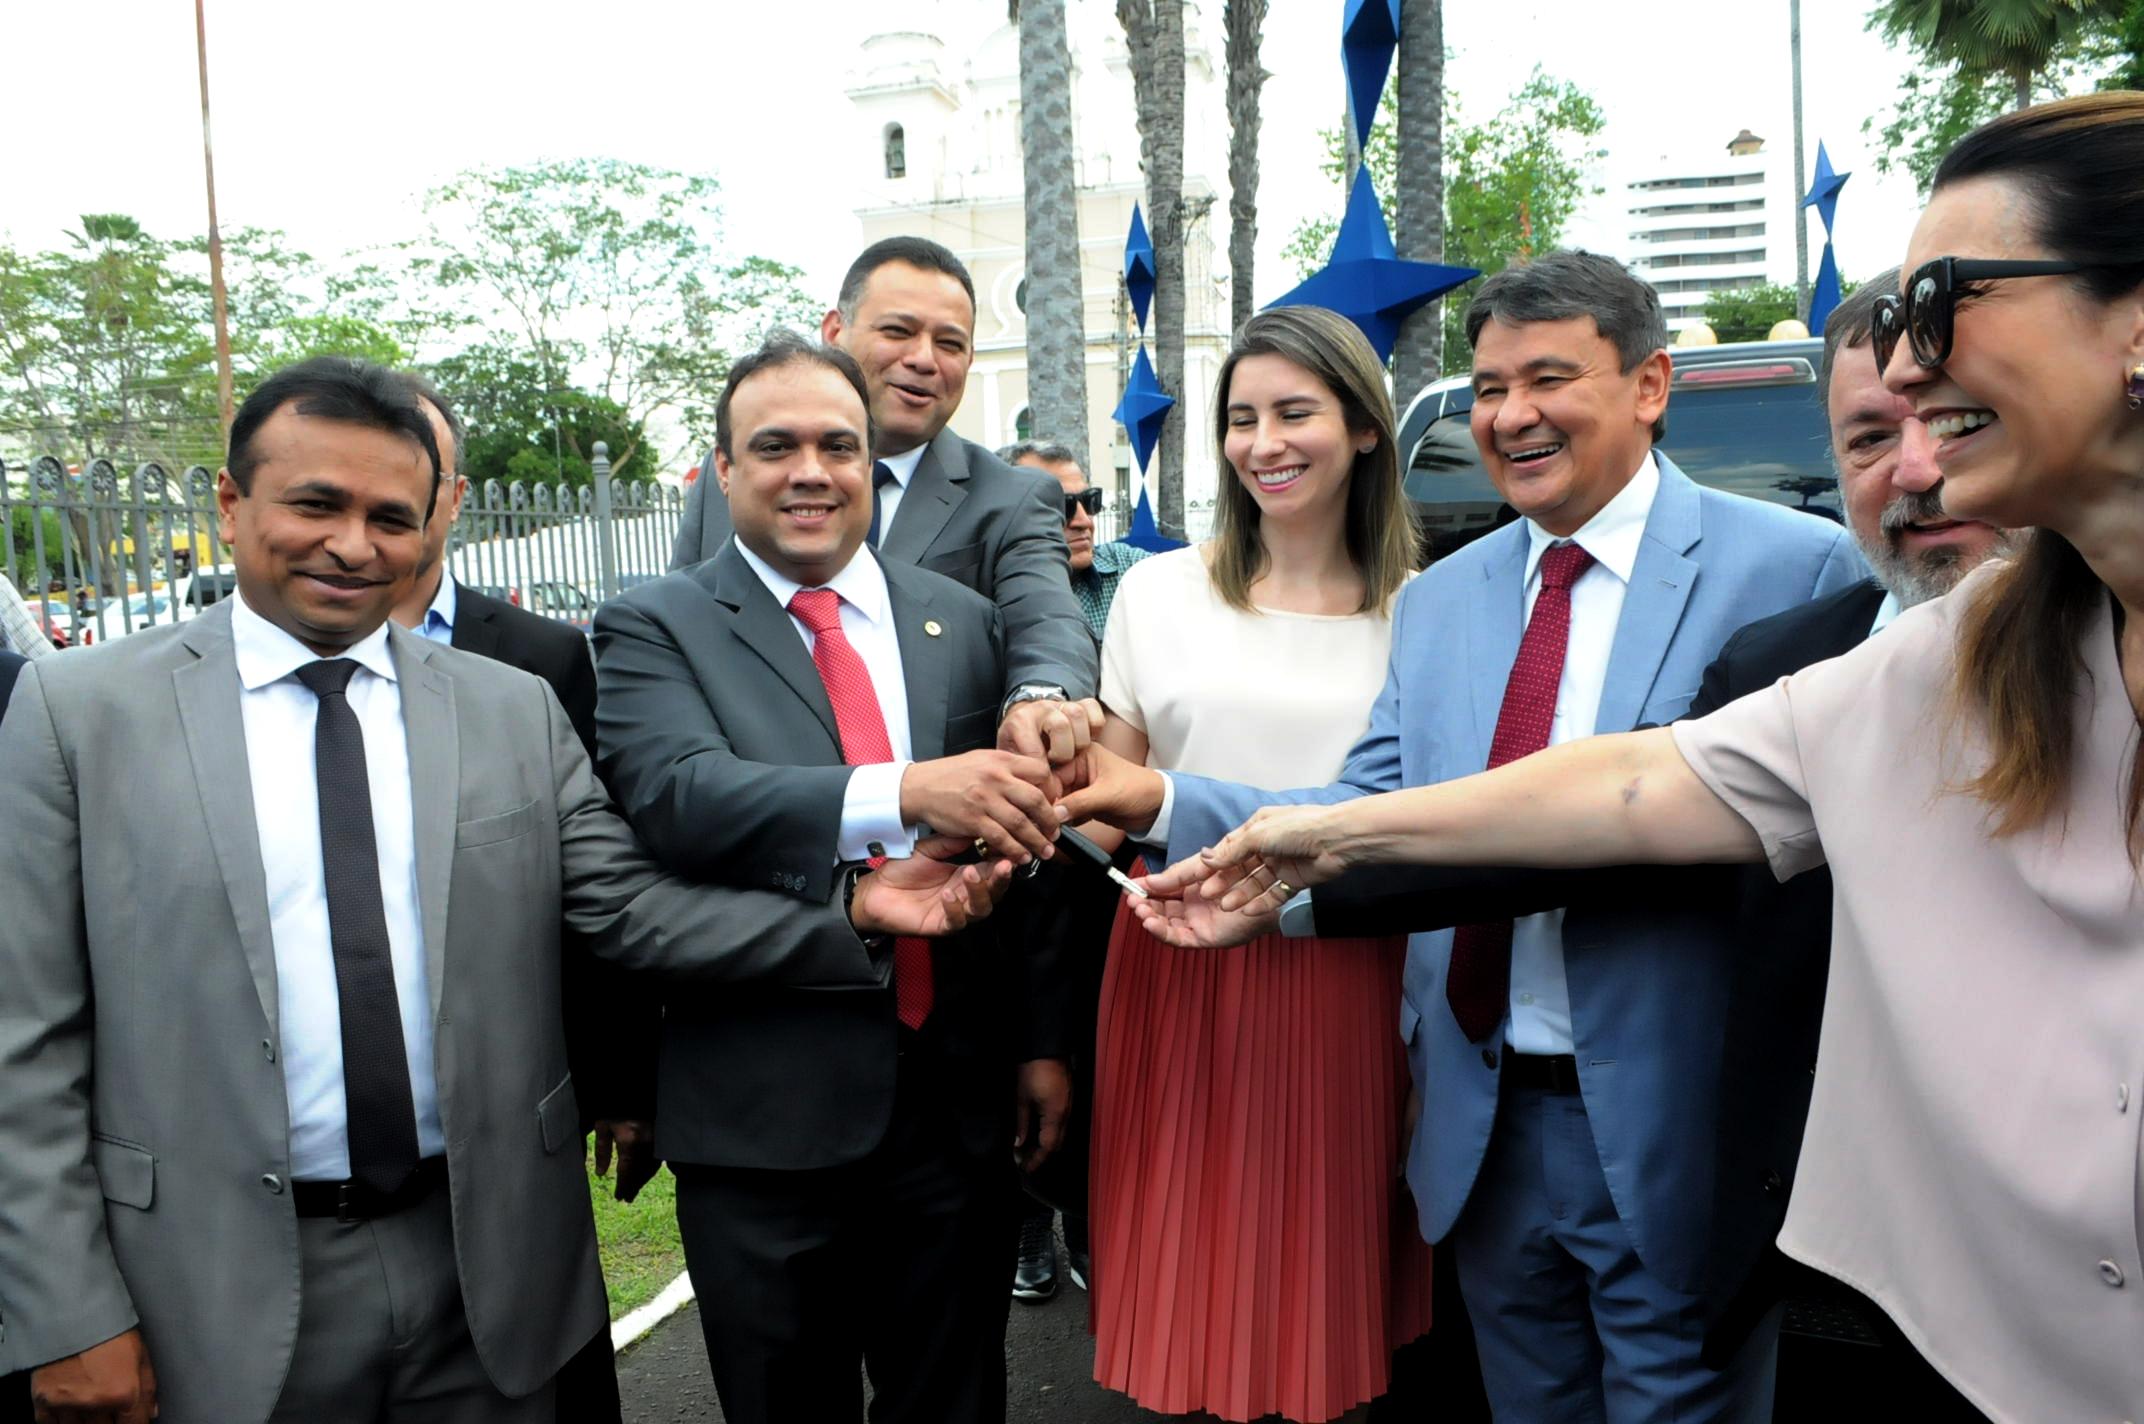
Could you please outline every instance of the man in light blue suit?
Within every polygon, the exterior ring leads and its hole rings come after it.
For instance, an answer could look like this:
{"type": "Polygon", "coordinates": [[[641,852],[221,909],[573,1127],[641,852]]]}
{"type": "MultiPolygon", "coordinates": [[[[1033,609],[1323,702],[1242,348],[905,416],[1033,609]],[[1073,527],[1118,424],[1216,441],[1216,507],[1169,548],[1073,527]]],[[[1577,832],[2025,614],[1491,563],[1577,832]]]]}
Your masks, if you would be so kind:
{"type": "MultiPolygon", "coordinates": [[[[1425,1238],[1453,1249],[1496,1416],[1529,1424],[1768,1419],[1776,1319],[1723,1370],[1699,1361],[1709,1290],[1705,1256],[1721,1127],[1716,1110],[1730,961],[1707,943],[1721,920],[1704,905],[1651,903],[1546,914],[1412,936],[1400,1028],[1423,1105],[1407,1168],[1425,1238]]],[[[1463,776],[1549,743],[1675,720],[1697,692],[1703,671],[1738,627],[1863,580],[1868,573],[1843,526],[1696,485],[1651,446],[1663,434],[1672,372],[1656,293],[1608,258],[1560,251],[1490,278],[1471,303],[1465,323],[1474,352],[1473,432],[1499,493],[1522,517],[1425,570],[1397,600],[1388,681],[1336,784],[1287,792],[1097,766],[1095,785],[1066,799],[1074,817],[1102,812],[1182,859],[1213,843],[1264,803],[1341,800],[1463,776]]],[[[1223,943],[1268,924],[1212,927],[1223,943]]]]}

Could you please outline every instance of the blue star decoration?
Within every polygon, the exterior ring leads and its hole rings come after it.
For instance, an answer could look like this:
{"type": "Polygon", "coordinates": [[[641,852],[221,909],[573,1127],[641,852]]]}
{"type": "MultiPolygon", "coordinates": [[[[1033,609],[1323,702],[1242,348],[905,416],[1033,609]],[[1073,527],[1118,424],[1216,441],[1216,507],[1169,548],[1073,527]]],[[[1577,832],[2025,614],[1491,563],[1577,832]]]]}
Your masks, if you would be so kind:
{"type": "Polygon", "coordinates": [[[1367,147],[1370,131],[1376,115],[1397,43],[1400,21],[1398,0],[1348,0],[1344,16],[1342,54],[1358,147],[1367,147]]]}
{"type": "Polygon", "coordinates": [[[1114,417],[1126,430],[1132,442],[1138,470],[1144,474],[1169,412],[1177,402],[1163,390],[1145,348],[1142,344],[1114,417]]]}
{"type": "Polygon", "coordinates": [[[1350,318],[1361,328],[1382,361],[1389,361],[1404,318],[1431,300],[1481,275],[1477,269],[1399,259],[1366,165],[1359,169],[1348,207],[1326,266],[1270,305],[1312,305],[1326,307],[1350,318]]]}
{"type": "Polygon", "coordinates": [[[1156,262],[1154,248],[1139,205],[1135,203],[1124,257],[1124,280],[1133,305],[1139,329],[1144,332],[1152,299],[1156,286],[1156,262]]]}
{"type": "Polygon", "coordinates": [[[1801,207],[1815,206],[1828,234],[1832,229],[1838,195],[1851,173],[1835,173],[1824,144],[1820,141],[1814,178],[1810,191],[1801,201],[1801,207]]]}
{"type": "Polygon", "coordinates": [[[1169,538],[1161,533],[1151,507],[1148,491],[1142,486],[1128,533],[1123,538],[1123,542],[1148,551],[1158,553],[1184,547],[1182,542],[1169,538]]]}

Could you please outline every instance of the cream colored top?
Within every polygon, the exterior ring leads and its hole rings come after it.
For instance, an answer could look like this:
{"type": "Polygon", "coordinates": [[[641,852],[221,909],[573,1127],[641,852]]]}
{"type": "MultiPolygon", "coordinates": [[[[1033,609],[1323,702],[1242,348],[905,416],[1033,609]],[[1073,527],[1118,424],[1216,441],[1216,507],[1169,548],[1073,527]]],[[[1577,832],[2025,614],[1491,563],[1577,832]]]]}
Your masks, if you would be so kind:
{"type": "Polygon", "coordinates": [[[2099,612],[2088,636],[2067,816],[2004,840],[1988,836],[1982,802],[1952,790],[1987,764],[1984,734],[1945,731],[1944,701],[1959,614],[1985,569],[1949,598],[1912,611],[1860,648],[1672,730],[1683,754],[1703,779],[1757,830],[1781,879],[1828,860],[1836,887],[1832,954],[1814,1097],[1781,1247],[1875,1298],[1947,1379],[1997,1421],[2144,1421],[2144,1259],[2139,1259],[2144,1113],[2144,890],[2125,850],[2124,801],[2139,731],[2118,667],[2110,608],[2099,612]]]}
{"type": "Polygon", "coordinates": [[[1212,586],[1201,551],[1196,545],[1144,560],[1125,573],[1112,608],[1102,649],[1101,698],[1106,707],[1149,738],[1148,765],[1276,790],[1326,785],[1338,774],[1352,745],[1368,727],[1370,709],[1386,680],[1391,634],[1389,615],[1370,613],[1329,616],[1269,610],[1248,613],[1229,607],[1212,586]]]}

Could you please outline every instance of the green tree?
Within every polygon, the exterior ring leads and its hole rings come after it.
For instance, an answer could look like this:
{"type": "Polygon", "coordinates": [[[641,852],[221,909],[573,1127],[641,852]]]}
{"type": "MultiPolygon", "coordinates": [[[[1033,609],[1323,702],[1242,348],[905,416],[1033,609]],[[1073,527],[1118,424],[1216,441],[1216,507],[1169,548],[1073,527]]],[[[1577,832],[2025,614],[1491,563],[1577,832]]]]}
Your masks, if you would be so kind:
{"type": "Polygon", "coordinates": [[[1879,172],[1906,171],[1925,195],[1944,155],[1968,132],[2004,112],[2040,100],[2086,91],[2101,85],[2124,54],[2120,35],[2133,0],[1883,0],[1869,16],[1868,26],[1912,56],[1898,74],[1895,103],[1887,114],[1865,120],[1862,132],[1872,137],[1879,172]]]}
{"type": "Polygon", "coordinates": [[[582,389],[547,386],[540,370],[519,351],[503,344],[480,344],[435,363],[429,372],[468,428],[459,472],[479,485],[488,480],[584,486],[593,484],[593,445],[604,440],[613,453],[613,478],[623,480],[653,479],[659,460],[642,427],[616,402],[582,389]]]}
{"type": "Polygon", "coordinates": [[[611,159],[576,160],[469,170],[427,195],[430,233],[407,247],[410,275],[462,302],[482,344],[503,344],[538,374],[538,391],[584,390],[621,410],[634,442],[612,452],[619,465],[631,461],[645,432],[659,420],[682,425],[691,446],[712,440],[714,407],[733,352],[773,325],[814,327],[823,311],[800,287],[798,269],[763,257],[730,258],[720,249],[721,216],[715,179],[611,159]]]}
{"type": "MultiPolygon", "coordinates": [[[[1794,286],[1773,284],[1713,292],[1708,296],[1703,311],[1703,319],[1722,343],[1766,340],[1775,323],[1798,317],[1797,295],[1794,286]]],[[[1842,284],[1842,297],[1852,294],[1859,283],[1846,279],[1842,284]]]]}
{"type": "MultiPolygon", "coordinates": [[[[1557,246],[1580,202],[1598,190],[1588,184],[1587,168],[1606,118],[1595,101],[1576,85],[1536,70],[1495,116],[1479,124],[1457,122],[1457,96],[1446,88],[1443,261],[1493,274],[1518,259],[1557,246]]],[[[1389,92],[1375,123],[1364,156],[1391,221],[1391,196],[1398,165],[1397,127],[1389,92]]],[[[1337,219],[1318,219],[1299,226],[1284,251],[1306,277],[1324,265],[1337,232],[1337,219]]],[[[1470,357],[1463,330],[1464,288],[1444,301],[1443,369],[1447,373],[1466,369],[1470,357]]],[[[1324,131],[1327,146],[1326,175],[1338,183],[1345,173],[1346,135],[1338,129],[1324,131]]]]}

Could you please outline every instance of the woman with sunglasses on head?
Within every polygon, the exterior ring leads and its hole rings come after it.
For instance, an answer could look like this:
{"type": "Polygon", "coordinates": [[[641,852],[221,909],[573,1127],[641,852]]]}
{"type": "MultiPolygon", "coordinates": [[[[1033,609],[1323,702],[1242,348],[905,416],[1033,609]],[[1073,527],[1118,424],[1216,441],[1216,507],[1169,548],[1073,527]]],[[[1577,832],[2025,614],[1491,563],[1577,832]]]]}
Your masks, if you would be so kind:
{"type": "MultiPolygon", "coordinates": [[[[1560,746],[1477,777],[1333,806],[1272,809],[1154,883],[1157,894],[1219,895],[1219,908],[1270,912],[1280,894],[1370,862],[1573,865],[1764,860],[1783,878],[1828,860],[1837,886],[1830,980],[1812,1107],[1782,1248],[1874,1297],[1943,1376],[1991,1418],[2014,1421],[2144,1418],[2144,1259],[2140,1259],[2140,1147],[2144,1126],[2144,557],[2144,93],[2103,93],[2018,111],[1973,132],[1944,161],[1910,247],[1902,293],[1878,314],[1878,361],[1935,437],[1949,513],[2032,531],[2017,558],[1984,565],[1946,598],[1911,611],[1860,649],[1690,723],[1560,746]]],[[[1187,943],[1214,905],[1182,902],[1143,911],[1165,939],[1187,943]]]]}
{"type": "MultiPolygon", "coordinates": [[[[1228,955],[1187,955],[1155,940],[1121,909],[1108,949],[1098,1031],[1091,1186],[1097,1380],[1160,1413],[1322,1422],[1352,1413],[1386,1389],[1392,1351],[1429,1328],[1429,1260],[1399,1179],[1407,1074],[1397,1033],[1404,941],[1327,939],[1313,955],[1277,936],[1228,955]]],[[[1124,576],[1103,642],[1101,695],[1111,714],[1098,739],[1132,762],[1280,787],[1329,781],[1367,724],[1389,660],[1391,602],[1413,569],[1414,535],[1393,444],[1394,419],[1381,362],[1353,323],[1325,309],[1286,306],[1247,321],[1218,376],[1214,435],[1223,473],[1213,540],[1142,561],[1124,576]]],[[[1112,846],[1117,832],[1088,828],[1112,846]]]]}

